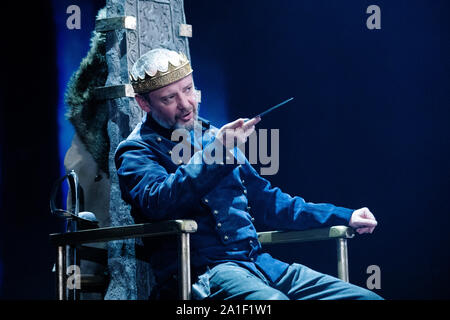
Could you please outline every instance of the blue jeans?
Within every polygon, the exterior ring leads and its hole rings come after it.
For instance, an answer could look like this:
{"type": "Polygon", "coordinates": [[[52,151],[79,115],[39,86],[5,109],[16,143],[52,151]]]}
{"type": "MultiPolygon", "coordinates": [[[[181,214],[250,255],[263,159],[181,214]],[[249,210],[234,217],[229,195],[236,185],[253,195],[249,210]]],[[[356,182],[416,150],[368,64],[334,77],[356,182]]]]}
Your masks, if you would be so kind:
{"type": "Polygon", "coordinates": [[[232,262],[228,262],[217,265],[200,276],[198,280],[193,286],[193,299],[211,299],[226,300],[230,299],[247,300],[286,300],[327,299],[334,300],[345,299],[378,300],[383,299],[371,291],[351,284],[331,276],[317,272],[303,265],[295,263],[289,266],[286,272],[275,283],[270,283],[262,273],[256,274],[232,262]]]}

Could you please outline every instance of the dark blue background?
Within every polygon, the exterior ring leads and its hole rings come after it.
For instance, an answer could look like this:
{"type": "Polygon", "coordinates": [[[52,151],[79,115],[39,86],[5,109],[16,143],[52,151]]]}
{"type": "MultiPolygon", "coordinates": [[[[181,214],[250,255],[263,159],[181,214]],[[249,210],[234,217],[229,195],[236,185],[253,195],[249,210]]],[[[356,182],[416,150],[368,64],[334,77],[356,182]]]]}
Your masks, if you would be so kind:
{"type": "MultiPolygon", "coordinates": [[[[190,41],[192,59],[196,72],[196,84],[201,88],[214,85],[215,74],[202,67],[203,58],[220,64],[226,79],[226,96],[230,119],[252,115],[291,96],[295,96],[294,103],[271,114],[260,123],[263,128],[280,128],[280,172],[268,179],[290,194],[297,194],[312,202],[329,202],[353,208],[368,206],[376,216],[380,225],[373,234],[349,241],[350,280],[365,287],[367,266],[374,264],[381,268],[381,294],[387,298],[450,298],[448,225],[450,220],[449,191],[450,166],[449,93],[450,85],[448,1],[228,1],[220,2],[191,0],[185,2],[186,15],[189,23],[193,24],[193,37],[190,41]],[[366,7],[376,3],[381,9],[381,30],[367,30],[366,25],[366,7]]],[[[326,258],[326,254],[333,255],[334,244],[316,244],[307,249],[302,246],[287,246],[274,251],[285,259],[302,261],[320,269],[335,272],[334,260],[326,258]]],[[[204,91],[204,108],[208,108],[208,92],[204,91]]]]}
{"type": "MultiPolygon", "coordinates": [[[[311,202],[328,202],[352,208],[367,206],[376,215],[379,225],[373,235],[359,236],[349,241],[350,281],[365,287],[367,266],[375,264],[381,268],[381,289],[376,292],[389,299],[425,299],[450,298],[449,256],[450,188],[450,131],[447,124],[450,118],[450,82],[449,1],[420,1],[236,1],[185,0],[186,22],[193,25],[193,37],[189,41],[196,86],[203,91],[201,114],[219,125],[236,118],[249,116],[294,95],[295,101],[262,120],[260,128],[280,128],[280,169],[277,175],[268,177],[270,181],[292,195],[300,195],[311,202]],[[381,30],[368,30],[366,9],[371,3],[381,7],[381,30]]],[[[65,152],[61,137],[67,129],[62,123],[58,129],[58,106],[65,79],[61,83],[61,42],[79,41],[85,50],[65,52],[66,57],[79,62],[65,67],[70,75],[87,51],[94,12],[104,3],[83,1],[62,2],[58,5],[31,5],[23,15],[34,23],[32,29],[21,27],[22,33],[9,33],[5,36],[20,50],[2,50],[6,77],[2,77],[1,171],[0,274],[1,298],[53,298],[53,279],[50,271],[54,257],[48,242],[48,233],[59,231],[61,225],[49,217],[48,195],[52,181],[60,174],[61,155],[65,152]],[[83,13],[82,31],[60,30],[67,5],[78,3],[83,13]],[[34,58],[18,64],[18,51],[25,51],[34,58]],[[22,74],[34,73],[23,87],[22,74]],[[64,32],[63,40],[57,36],[64,32]]],[[[271,247],[273,254],[287,261],[299,261],[324,272],[335,273],[334,242],[271,247]]]]}

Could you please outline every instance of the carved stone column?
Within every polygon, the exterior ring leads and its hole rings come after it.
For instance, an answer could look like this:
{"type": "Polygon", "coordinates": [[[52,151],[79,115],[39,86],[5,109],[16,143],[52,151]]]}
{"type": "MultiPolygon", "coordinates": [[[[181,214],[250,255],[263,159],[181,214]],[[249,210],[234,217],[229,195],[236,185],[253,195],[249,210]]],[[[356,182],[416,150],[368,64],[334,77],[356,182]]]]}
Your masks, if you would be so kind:
{"type": "MultiPolygon", "coordinates": [[[[108,131],[110,142],[109,165],[111,184],[110,207],[110,216],[111,226],[125,225],[134,223],[130,213],[130,207],[121,198],[114,161],[115,150],[120,142],[125,139],[142,118],[143,112],[134,100],[132,88],[129,83],[129,71],[139,56],[154,48],[161,47],[183,52],[186,56],[190,57],[187,37],[191,26],[186,25],[183,4],[183,0],[107,0],[107,18],[97,22],[97,31],[105,32],[107,37],[106,48],[106,56],[108,67],[108,76],[105,87],[97,89],[98,99],[106,100],[109,105],[110,118],[108,124],[108,131]]],[[[136,246],[140,242],[133,240],[124,240],[109,243],[108,248],[110,282],[105,299],[147,299],[151,291],[153,281],[150,265],[136,257],[136,246]]]]}

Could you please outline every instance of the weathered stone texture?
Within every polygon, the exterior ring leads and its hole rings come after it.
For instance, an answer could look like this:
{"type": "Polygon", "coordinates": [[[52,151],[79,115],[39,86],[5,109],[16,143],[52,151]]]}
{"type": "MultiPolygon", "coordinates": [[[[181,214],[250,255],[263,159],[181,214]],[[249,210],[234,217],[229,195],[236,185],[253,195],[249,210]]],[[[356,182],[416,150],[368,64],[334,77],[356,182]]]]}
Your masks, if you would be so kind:
{"type": "MultiPolygon", "coordinates": [[[[187,39],[178,35],[179,24],[186,23],[182,0],[107,0],[107,18],[127,15],[136,17],[138,22],[136,30],[121,29],[107,32],[106,55],[108,66],[108,76],[105,86],[125,84],[129,83],[129,71],[139,56],[156,47],[163,47],[183,52],[186,56],[190,57],[187,39]]],[[[108,243],[108,266],[110,277],[110,282],[105,299],[148,299],[154,281],[150,265],[146,262],[136,258],[136,246],[140,244],[140,239],[121,240],[108,243]]],[[[110,209],[110,216],[111,226],[121,226],[135,223],[130,214],[130,207],[121,198],[114,161],[114,153],[119,143],[126,138],[136,125],[141,121],[143,113],[133,98],[125,97],[109,100],[110,119],[108,123],[108,132],[110,143],[109,163],[111,182],[110,209]]]]}

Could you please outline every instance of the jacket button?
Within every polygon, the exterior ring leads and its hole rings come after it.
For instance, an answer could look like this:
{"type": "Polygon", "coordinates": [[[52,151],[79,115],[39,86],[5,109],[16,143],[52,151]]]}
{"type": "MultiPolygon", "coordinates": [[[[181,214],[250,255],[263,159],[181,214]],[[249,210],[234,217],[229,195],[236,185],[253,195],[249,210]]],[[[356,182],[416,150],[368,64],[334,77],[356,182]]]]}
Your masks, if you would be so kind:
{"type": "Polygon", "coordinates": [[[219,211],[218,213],[218,210],[214,210],[213,213],[214,215],[218,215],[219,211]]]}
{"type": "Polygon", "coordinates": [[[222,226],[221,223],[217,223],[217,227],[220,228],[222,226]]]}
{"type": "Polygon", "coordinates": [[[253,263],[254,259],[252,256],[250,259],[253,263]]]}
{"type": "Polygon", "coordinates": [[[253,241],[251,240],[249,240],[249,244],[252,245],[253,243],[253,241]]]}
{"type": "Polygon", "coordinates": [[[230,238],[226,235],[225,234],[224,239],[225,241],[229,239],[230,238]]]}
{"type": "Polygon", "coordinates": [[[247,206],[247,211],[250,211],[251,207],[249,206],[247,206]]]}
{"type": "Polygon", "coordinates": [[[162,141],[161,137],[157,136],[159,137],[156,138],[157,142],[161,142],[162,141]]]}
{"type": "Polygon", "coordinates": [[[251,219],[251,222],[254,222],[255,220],[255,218],[253,216],[251,219]]]}
{"type": "Polygon", "coordinates": [[[244,179],[241,180],[243,185],[244,183],[245,185],[245,180],[244,179]]]}
{"type": "Polygon", "coordinates": [[[205,202],[207,204],[209,201],[206,197],[204,200],[204,204],[205,202]]]}
{"type": "Polygon", "coordinates": [[[171,149],[170,151],[169,149],[168,154],[171,155],[172,153],[171,149]]]}
{"type": "Polygon", "coordinates": [[[247,194],[247,190],[245,188],[243,191],[244,194],[247,194]]]}

